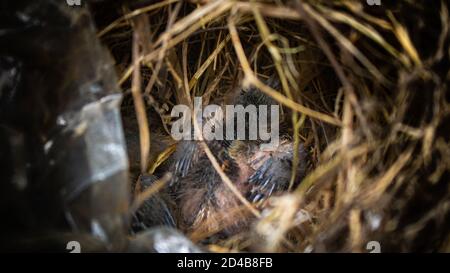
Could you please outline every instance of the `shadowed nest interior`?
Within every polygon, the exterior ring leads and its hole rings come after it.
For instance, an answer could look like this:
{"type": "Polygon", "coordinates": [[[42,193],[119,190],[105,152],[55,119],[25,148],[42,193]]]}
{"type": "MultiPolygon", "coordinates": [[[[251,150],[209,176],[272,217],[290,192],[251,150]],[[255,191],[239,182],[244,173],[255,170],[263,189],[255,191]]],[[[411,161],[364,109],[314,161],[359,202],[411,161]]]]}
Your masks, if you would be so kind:
{"type": "Polygon", "coordinates": [[[193,1],[165,0],[161,1],[108,1],[91,6],[99,29],[98,35],[114,56],[124,96],[123,106],[124,120],[130,119],[139,145],[131,164],[139,173],[158,172],[171,148],[157,143],[169,140],[171,108],[177,104],[189,104],[195,96],[202,96],[204,102],[219,104],[229,99],[237,88],[255,87],[278,102],[286,113],[293,143],[304,145],[311,161],[307,175],[300,184],[284,194],[270,199],[269,205],[259,213],[251,231],[224,239],[208,246],[211,251],[236,251],[247,250],[289,252],[367,251],[369,241],[379,241],[382,251],[450,251],[450,179],[450,132],[449,13],[445,1],[383,1],[379,7],[359,0],[313,1],[290,0],[278,1],[255,1],[207,0],[193,1]],[[280,81],[277,90],[265,84],[272,75],[280,81]]]}

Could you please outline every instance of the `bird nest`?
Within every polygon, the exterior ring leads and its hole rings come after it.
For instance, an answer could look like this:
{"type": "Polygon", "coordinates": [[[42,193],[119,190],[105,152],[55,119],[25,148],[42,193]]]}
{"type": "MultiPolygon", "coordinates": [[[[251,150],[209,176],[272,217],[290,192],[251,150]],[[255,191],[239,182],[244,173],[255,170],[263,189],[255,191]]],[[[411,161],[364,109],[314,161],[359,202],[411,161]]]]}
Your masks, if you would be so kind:
{"type": "Polygon", "coordinates": [[[191,101],[194,96],[202,96],[204,103],[223,102],[237,87],[254,87],[277,101],[288,114],[293,142],[305,146],[311,162],[306,176],[296,188],[269,199],[267,207],[260,211],[249,231],[206,245],[211,251],[339,252],[396,251],[450,251],[449,129],[450,125],[449,16],[445,1],[361,1],[357,0],[315,1],[286,0],[280,1],[165,0],[161,1],[108,1],[91,6],[99,30],[98,35],[113,54],[124,95],[123,112],[138,123],[139,149],[138,168],[143,172],[155,172],[170,152],[170,147],[162,151],[153,143],[168,135],[170,109],[174,105],[191,101]],[[278,90],[265,84],[270,77],[276,77],[280,83],[278,90]]]}

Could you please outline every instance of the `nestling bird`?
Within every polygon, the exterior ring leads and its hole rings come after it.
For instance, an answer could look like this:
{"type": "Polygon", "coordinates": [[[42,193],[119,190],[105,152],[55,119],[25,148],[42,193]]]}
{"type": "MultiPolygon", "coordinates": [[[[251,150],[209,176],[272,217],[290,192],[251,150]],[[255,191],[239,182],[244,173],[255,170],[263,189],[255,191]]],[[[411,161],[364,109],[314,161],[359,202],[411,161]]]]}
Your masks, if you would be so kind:
{"type": "MultiPolygon", "coordinates": [[[[186,232],[193,233],[230,235],[246,229],[252,221],[252,217],[242,203],[222,180],[202,148],[198,141],[179,141],[171,171],[172,173],[171,192],[176,204],[177,210],[176,216],[179,227],[186,232]]],[[[261,149],[262,140],[217,140],[205,141],[223,170],[243,196],[253,203],[261,203],[269,197],[287,189],[291,178],[292,163],[294,151],[294,146],[281,121],[280,136],[280,144],[275,148],[269,151],[261,149]]],[[[240,93],[233,104],[251,105],[276,105],[275,101],[255,88],[240,93]]],[[[296,169],[296,183],[300,181],[305,174],[306,166],[306,153],[304,148],[301,144],[298,149],[299,164],[296,169]]],[[[245,130],[249,130],[247,121],[245,130]]]]}
{"type": "MultiPolygon", "coordinates": [[[[176,223],[175,221],[170,203],[164,192],[160,193],[157,193],[148,198],[139,208],[136,212],[132,214],[131,224],[131,228],[133,232],[137,232],[148,229],[155,226],[159,226],[176,227],[176,223]]],[[[140,186],[142,191],[143,191],[152,186],[158,179],[155,175],[142,175],[139,179],[140,186]]]]}

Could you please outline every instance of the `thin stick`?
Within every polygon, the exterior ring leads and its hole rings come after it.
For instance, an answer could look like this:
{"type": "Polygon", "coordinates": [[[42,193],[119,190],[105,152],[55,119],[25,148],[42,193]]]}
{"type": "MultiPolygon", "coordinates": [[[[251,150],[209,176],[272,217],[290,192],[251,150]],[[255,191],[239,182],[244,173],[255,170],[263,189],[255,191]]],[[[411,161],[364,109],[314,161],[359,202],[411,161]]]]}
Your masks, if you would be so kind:
{"type": "Polygon", "coordinates": [[[140,52],[139,45],[139,33],[141,24],[138,19],[145,19],[144,17],[135,19],[135,26],[133,36],[133,52],[132,50],[134,70],[133,75],[131,93],[132,93],[139,129],[140,150],[141,160],[141,172],[143,173],[147,170],[148,161],[150,150],[150,135],[148,121],[144,103],[141,92],[141,78],[139,56],[140,52]]]}

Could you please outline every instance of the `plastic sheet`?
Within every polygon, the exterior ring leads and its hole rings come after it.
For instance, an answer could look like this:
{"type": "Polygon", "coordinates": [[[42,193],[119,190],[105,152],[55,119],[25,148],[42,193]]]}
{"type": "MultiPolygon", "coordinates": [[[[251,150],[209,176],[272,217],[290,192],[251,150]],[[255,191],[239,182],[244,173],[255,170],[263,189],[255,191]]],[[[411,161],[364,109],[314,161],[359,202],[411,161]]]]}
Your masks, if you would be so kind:
{"type": "Polygon", "coordinates": [[[126,247],[125,233],[128,223],[129,190],[127,180],[128,164],[121,125],[119,108],[121,97],[109,55],[99,42],[87,8],[71,8],[62,1],[5,1],[0,4],[0,100],[1,176],[1,195],[0,213],[4,219],[0,236],[6,248],[12,247],[18,238],[29,238],[16,251],[42,249],[42,245],[32,243],[33,238],[38,241],[47,236],[49,230],[88,234],[105,245],[107,250],[120,250],[126,247]]]}
{"type": "Polygon", "coordinates": [[[168,253],[197,253],[206,252],[196,246],[179,232],[172,228],[156,227],[141,233],[134,238],[130,240],[129,252],[145,252],[168,253]]]}

